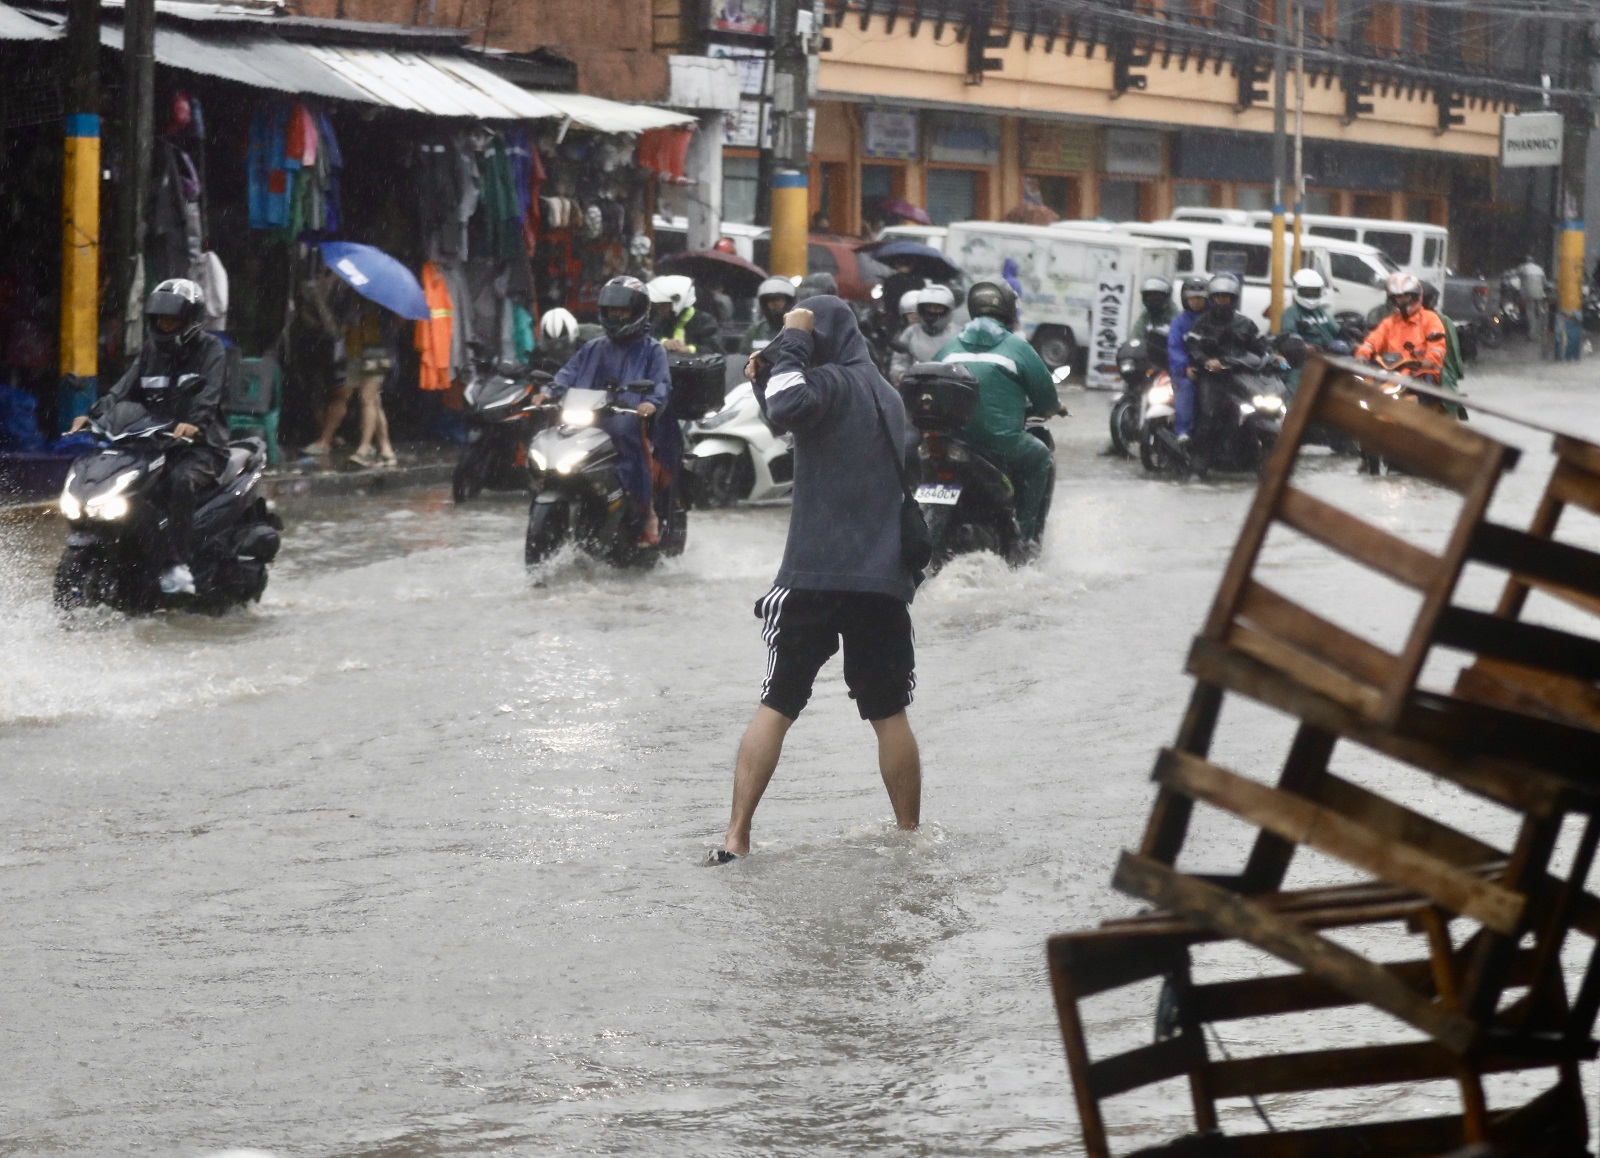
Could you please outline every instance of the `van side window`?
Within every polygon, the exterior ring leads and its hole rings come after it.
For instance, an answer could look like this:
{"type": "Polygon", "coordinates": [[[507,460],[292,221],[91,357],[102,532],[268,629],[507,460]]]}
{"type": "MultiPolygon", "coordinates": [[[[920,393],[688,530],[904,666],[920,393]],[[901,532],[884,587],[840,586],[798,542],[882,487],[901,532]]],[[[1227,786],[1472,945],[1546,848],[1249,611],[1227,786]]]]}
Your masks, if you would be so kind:
{"type": "Polygon", "coordinates": [[[1425,238],[1422,265],[1426,268],[1433,268],[1443,263],[1442,246],[1440,239],[1433,237],[1425,238]]]}
{"type": "Polygon", "coordinates": [[[1321,225],[1311,225],[1307,227],[1307,232],[1316,235],[1350,241],[1357,241],[1357,232],[1354,228],[1350,228],[1321,225]]]}
{"type": "Polygon", "coordinates": [[[1188,273],[1194,270],[1193,251],[1185,246],[1177,251],[1176,266],[1176,273],[1188,273]]]}
{"type": "Polygon", "coordinates": [[[1379,230],[1367,230],[1363,239],[1366,243],[1374,246],[1381,250],[1395,262],[1401,266],[1411,263],[1412,235],[1408,233],[1379,230]]]}
{"type": "Polygon", "coordinates": [[[1382,279],[1377,271],[1360,256],[1335,252],[1329,254],[1329,267],[1331,275],[1334,279],[1355,283],[1364,286],[1381,286],[1382,279]]]}
{"type": "Polygon", "coordinates": [[[1271,247],[1230,242],[1212,242],[1209,251],[1209,273],[1228,272],[1243,277],[1266,278],[1271,266],[1271,247]]]}

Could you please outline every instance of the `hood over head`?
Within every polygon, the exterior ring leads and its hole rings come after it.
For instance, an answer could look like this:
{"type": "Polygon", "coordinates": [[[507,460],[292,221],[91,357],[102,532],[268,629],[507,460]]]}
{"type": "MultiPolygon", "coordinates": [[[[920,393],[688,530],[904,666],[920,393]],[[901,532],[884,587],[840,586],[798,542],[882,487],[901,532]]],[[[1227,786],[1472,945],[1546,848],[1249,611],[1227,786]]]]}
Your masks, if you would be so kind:
{"type": "Polygon", "coordinates": [[[960,340],[966,345],[979,349],[986,349],[994,347],[1012,333],[996,319],[984,315],[969,321],[960,332],[960,340]]]}
{"type": "Polygon", "coordinates": [[[805,300],[802,307],[814,313],[811,366],[860,364],[872,365],[868,345],[859,328],[854,312],[846,302],[833,295],[819,295],[805,300]]]}

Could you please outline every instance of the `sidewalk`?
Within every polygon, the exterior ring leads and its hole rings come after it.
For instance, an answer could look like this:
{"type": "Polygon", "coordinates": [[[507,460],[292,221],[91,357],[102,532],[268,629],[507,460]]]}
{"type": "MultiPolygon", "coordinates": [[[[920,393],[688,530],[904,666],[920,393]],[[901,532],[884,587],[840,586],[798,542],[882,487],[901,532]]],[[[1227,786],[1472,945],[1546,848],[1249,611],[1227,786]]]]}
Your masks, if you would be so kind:
{"type": "MultiPolygon", "coordinates": [[[[348,452],[338,451],[328,460],[288,459],[265,473],[263,484],[268,498],[272,499],[361,494],[388,490],[448,484],[458,453],[457,447],[435,442],[398,445],[399,466],[392,468],[351,468],[344,465],[348,452]]],[[[45,513],[57,510],[58,497],[0,495],[0,507],[10,511],[45,513]]]]}

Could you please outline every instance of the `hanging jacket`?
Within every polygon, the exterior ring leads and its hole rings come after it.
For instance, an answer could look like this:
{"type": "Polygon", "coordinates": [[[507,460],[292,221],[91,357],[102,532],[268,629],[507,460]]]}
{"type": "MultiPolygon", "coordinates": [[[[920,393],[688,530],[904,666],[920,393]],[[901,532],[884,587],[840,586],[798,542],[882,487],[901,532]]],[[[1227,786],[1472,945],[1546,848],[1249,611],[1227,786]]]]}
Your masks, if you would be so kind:
{"type": "Polygon", "coordinates": [[[415,346],[421,355],[420,389],[427,391],[449,390],[452,381],[451,362],[454,311],[450,294],[442,274],[432,261],[422,267],[421,281],[430,312],[430,319],[416,322],[415,346]]]}
{"type": "Polygon", "coordinates": [[[1050,370],[1029,343],[992,318],[979,317],[969,322],[938,354],[938,361],[964,364],[978,380],[981,400],[973,419],[958,433],[958,437],[981,445],[1007,444],[1025,431],[1029,413],[1044,417],[1053,416],[1061,406],[1050,370]]]}
{"type": "Polygon", "coordinates": [[[794,488],[788,535],[776,586],[797,589],[876,593],[912,602],[916,582],[901,558],[901,510],[905,495],[897,459],[903,462],[910,433],[902,401],[877,371],[850,306],[835,296],[810,297],[804,306],[814,314],[813,332],[785,328],[762,359],[772,367],[752,384],[761,412],[775,428],[794,437],[794,488]]]}

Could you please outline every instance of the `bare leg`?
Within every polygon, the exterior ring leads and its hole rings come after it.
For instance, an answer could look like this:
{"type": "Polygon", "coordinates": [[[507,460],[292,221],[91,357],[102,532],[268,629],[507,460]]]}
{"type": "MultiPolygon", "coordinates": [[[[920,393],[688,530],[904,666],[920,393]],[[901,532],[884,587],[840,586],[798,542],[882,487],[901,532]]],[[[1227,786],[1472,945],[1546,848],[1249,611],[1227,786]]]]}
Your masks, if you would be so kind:
{"type": "Polygon", "coordinates": [[[919,828],[921,779],[920,757],[917,743],[904,711],[885,720],[871,721],[878,738],[880,772],[889,796],[898,827],[906,831],[919,828]]]}
{"type": "Polygon", "coordinates": [[[354,455],[365,456],[371,453],[373,440],[381,411],[378,395],[382,379],[370,376],[363,379],[360,388],[361,418],[361,437],[354,455]]]}
{"type": "Polygon", "coordinates": [[[322,429],[318,439],[306,450],[320,453],[327,453],[331,450],[334,437],[345,418],[353,389],[347,386],[340,386],[335,391],[324,413],[322,429]]]}
{"type": "Polygon", "coordinates": [[[377,396],[376,407],[377,416],[376,433],[377,448],[382,456],[387,459],[395,458],[395,453],[390,437],[386,414],[383,407],[380,389],[377,396]]]}
{"type": "Polygon", "coordinates": [[[742,856],[749,853],[751,824],[754,812],[776,769],[786,733],[795,721],[762,704],[743,736],[737,758],[732,810],[724,846],[726,851],[742,856]]]}

